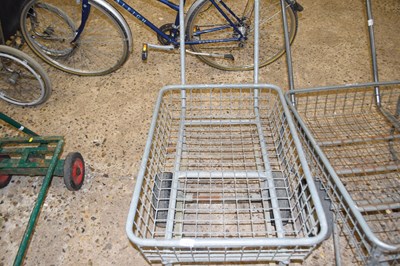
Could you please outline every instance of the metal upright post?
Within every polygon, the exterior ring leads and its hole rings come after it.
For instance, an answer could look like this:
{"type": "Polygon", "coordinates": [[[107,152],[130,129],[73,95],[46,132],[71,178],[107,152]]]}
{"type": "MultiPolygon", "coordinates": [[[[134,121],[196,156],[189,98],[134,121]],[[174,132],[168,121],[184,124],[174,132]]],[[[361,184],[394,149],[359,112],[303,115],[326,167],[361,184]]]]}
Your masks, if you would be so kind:
{"type": "Polygon", "coordinates": [[[181,34],[180,35],[180,53],[181,73],[181,84],[184,85],[186,84],[186,80],[185,67],[186,67],[185,63],[185,36],[184,31],[185,33],[184,16],[184,8],[185,2],[184,0],[180,0],[179,15],[180,26],[180,30],[181,34]]]}
{"type": "MultiPolygon", "coordinates": [[[[281,214],[279,210],[278,196],[275,188],[275,184],[272,178],[272,170],[270,162],[268,157],[268,153],[265,139],[263,133],[262,125],[260,116],[259,95],[260,92],[258,88],[254,88],[254,109],[257,123],[257,128],[259,136],[261,149],[262,151],[262,156],[266,174],[268,177],[265,183],[265,189],[268,189],[271,197],[271,203],[275,220],[277,231],[278,237],[284,237],[284,231],[281,214]]],[[[259,0],[255,0],[254,3],[254,44],[254,85],[259,83],[259,20],[260,5],[259,0]]]]}
{"type": "MultiPolygon", "coordinates": [[[[177,201],[179,182],[179,176],[175,174],[179,172],[180,168],[181,161],[182,155],[182,148],[184,140],[185,129],[186,111],[186,90],[182,88],[181,93],[181,107],[180,122],[178,138],[175,160],[174,173],[172,180],[171,189],[170,199],[169,203],[166,227],[166,239],[172,239],[174,227],[174,220],[176,213],[177,205],[178,205],[177,201]]],[[[185,61],[185,34],[182,34],[185,32],[184,21],[184,6],[185,2],[184,0],[180,0],[179,14],[180,28],[180,52],[181,74],[181,84],[184,85],[186,84],[185,61]]]]}
{"type": "MultiPolygon", "coordinates": [[[[290,40],[289,36],[287,19],[286,8],[285,0],[281,0],[281,4],[282,16],[284,31],[284,38],[286,54],[286,58],[288,71],[289,86],[289,90],[294,90],[294,78],[293,74],[292,57],[291,53],[290,40]]],[[[294,107],[295,105],[295,98],[294,94],[291,94],[291,102],[294,107]]]]}
{"type": "Polygon", "coordinates": [[[254,23],[255,24],[254,29],[255,27],[254,36],[254,84],[258,84],[259,80],[259,1],[257,0],[255,0],[254,5],[254,12],[255,16],[254,23]]]}
{"type": "MultiPolygon", "coordinates": [[[[377,61],[376,50],[374,33],[374,29],[373,28],[374,22],[372,14],[371,0],[366,0],[367,16],[368,20],[369,38],[370,44],[370,48],[372,60],[373,76],[374,82],[379,82],[378,71],[377,61]]],[[[375,86],[375,97],[376,103],[379,107],[381,104],[379,86],[375,86]]]]}

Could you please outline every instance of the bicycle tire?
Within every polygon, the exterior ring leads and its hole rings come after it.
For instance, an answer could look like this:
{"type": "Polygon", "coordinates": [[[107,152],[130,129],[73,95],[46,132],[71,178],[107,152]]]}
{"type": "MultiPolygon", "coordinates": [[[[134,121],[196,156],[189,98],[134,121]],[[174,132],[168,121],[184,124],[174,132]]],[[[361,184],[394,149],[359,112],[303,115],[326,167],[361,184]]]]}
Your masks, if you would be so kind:
{"type": "Polygon", "coordinates": [[[68,73],[85,76],[91,76],[104,75],[113,72],[123,65],[127,61],[130,52],[129,39],[131,35],[129,31],[119,17],[110,9],[106,5],[94,0],[89,1],[91,8],[90,13],[84,29],[76,43],[71,43],[75,36],[75,29],[80,25],[82,8],[81,4],[74,1],[50,0],[30,0],[25,6],[22,11],[20,20],[21,30],[25,40],[30,47],[38,56],[51,65],[68,73]],[[52,31],[52,39],[45,39],[37,33],[43,33],[50,27],[52,31]],[[39,23],[33,24],[31,14],[33,9],[39,23]],[[51,47],[56,47],[51,49],[57,53],[53,53],[42,47],[51,47]],[[63,53],[57,54],[58,51],[63,51],[63,53]]]}
{"type": "MultiPolygon", "coordinates": [[[[199,58],[207,64],[218,69],[231,71],[254,70],[254,28],[254,10],[253,6],[254,0],[226,0],[225,3],[232,9],[235,14],[240,14],[242,19],[247,16],[243,21],[245,25],[242,30],[247,36],[247,40],[240,43],[238,41],[226,43],[226,42],[198,44],[194,44],[190,46],[193,51],[197,53],[207,53],[218,54],[222,57],[218,57],[203,55],[198,55],[199,58]],[[230,59],[232,55],[234,60],[230,59]]],[[[280,1],[276,0],[261,0],[260,5],[259,50],[259,66],[263,67],[277,60],[285,53],[284,36],[283,32],[280,1]]],[[[234,37],[234,32],[232,27],[199,36],[195,36],[196,31],[210,29],[211,27],[228,25],[227,20],[211,4],[209,0],[197,0],[189,9],[186,22],[186,35],[188,41],[200,40],[210,40],[225,39],[234,37]]],[[[298,24],[297,12],[289,5],[286,9],[287,15],[290,44],[294,41],[297,32],[298,24]]],[[[232,16],[229,17],[233,20],[232,16]]]]}
{"type": "MultiPolygon", "coordinates": [[[[57,37],[60,35],[56,30],[60,32],[64,32],[72,37],[75,35],[76,27],[73,21],[63,11],[52,5],[47,3],[38,2],[35,4],[36,8],[29,8],[25,17],[28,18],[31,25],[31,30],[35,31],[33,36],[36,38],[27,38],[38,46],[40,50],[52,57],[63,56],[67,56],[72,52],[74,47],[71,47],[68,43],[64,42],[65,37],[58,41],[57,37]],[[52,24],[56,24],[59,26],[56,28],[50,25],[45,28],[36,27],[32,24],[42,24],[41,21],[36,21],[38,15],[35,10],[39,8],[45,10],[46,10],[52,14],[55,14],[55,18],[61,20],[57,23],[52,21],[52,24]],[[39,29],[43,32],[36,32],[35,29],[39,29]],[[56,46],[60,44],[60,47],[56,46]]],[[[26,32],[26,27],[21,26],[21,30],[23,27],[23,32],[26,32]]],[[[49,24],[46,20],[46,25],[49,24]]]]}
{"type": "Polygon", "coordinates": [[[17,49],[8,46],[0,45],[0,98],[10,103],[22,106],[35,106],[43,103],[50,97],[52,89],[50,80],[47,74],[41,66],[32,58],[23,52],[17,49]]]}

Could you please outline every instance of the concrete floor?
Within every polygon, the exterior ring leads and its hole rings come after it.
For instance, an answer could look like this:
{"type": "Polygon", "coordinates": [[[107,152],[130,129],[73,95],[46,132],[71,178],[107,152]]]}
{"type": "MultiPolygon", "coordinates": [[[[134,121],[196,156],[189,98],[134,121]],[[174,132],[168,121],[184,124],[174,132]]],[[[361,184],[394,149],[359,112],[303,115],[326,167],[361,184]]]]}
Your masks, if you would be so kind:
{"type": "MultiPolygon", "coordinates": [[[[69,75],[43,64],[50,76],[54,87],[52,97],[44,104],[34,108],[22,108],[0,101],[0,110],[43,136],[60,135],[65,136],[64,156],[70,151],[80,151],[85,158],[87,170],[86,181],[81,191],[72,193],[66,190],[60,178],[54,178],[50,188],[25,260],[26,265],[147,265],[142,256],[128,240],[125,234],[125,222],[158,91],[165,85],[180,83],[179,66],[179,55],[171,53],[152,52],[147,63],[142,62],[140,57],[141,43],[157,41],[155,35],[128,16],[123,10],[134,36],[134,50],[128,62],[116,72],[102,77],[81,77],[69,75]]],[[[295,87],[300,88],[372,81],[364,1],[328,0],[301,0],[304,10],[300,15],[298,35],[292,47],[295,87]]],[[[34,201],[41,185],[42,177],[14,177],[12,183],[0,192],[0,265],[11,265],[16,253],[34,201]]],[[[400,79],[400,0],[380,0],[373,3],[380,75],[381,81],[400,79]]],[[[252,72],[225,72],[211,68],[194,57],[187,56],[187,83],[252,83],[252,72]]],[[[275,84],[286,90],[288,86],[285,60],[282,58],[277,62],[260,70],[260,82],[275,84]]],[[[163,15],[163,6],[147,0],[127,0],[134,6],[145,5],[144,15],[162,24],[173,20],[173,14],[163,15]]],[[[332,245],[329,241],[314,251],[305,261],[304,265],[333,265],[332,245]]],[[[0,124],[2,135],[9,131],[0,124]]],[[[345,262],[351,263],[351,256],[345,262]]]]}

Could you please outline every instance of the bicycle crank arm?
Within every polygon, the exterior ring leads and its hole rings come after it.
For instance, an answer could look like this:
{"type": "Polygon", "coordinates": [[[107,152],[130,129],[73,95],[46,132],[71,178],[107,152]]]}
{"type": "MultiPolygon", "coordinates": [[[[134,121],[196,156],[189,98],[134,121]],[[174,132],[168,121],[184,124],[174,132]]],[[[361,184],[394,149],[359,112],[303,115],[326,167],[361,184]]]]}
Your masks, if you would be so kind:
{"type": "Polygon", "coordinates": [[[171,51],[175,49],[176,48],[172,45],[157,45],[144,43],[142,47],[142,61],[146,61],[148,57],[149,49],[151,49],[149,48],[158,50],[171,51]]]}
{"type": "Polygon", "coordinates": [[[148,44],[144,44],[149,48],[158,50],[171,51],[175,49],[176,48],[172,45],[162,45],[148,44]]]}
{"type": "Polygon", "coordinates": [[[190,54],[198,56],[206,56],[210,57],[221,58],[228,59],[234,61],[234,56],[231,54],[226,54],[210,53],[205,53],[195,52],[190,50],[186,50],[187,53],[190,54]]]}
{"type": "MultiPolygon", "coordinates": [[[[142,61],[146,61],[148,57],[149,49],[153,49],[167,51],[171,51],[177,48],[172,45],[159,45],[144,43],[142,49],[142,61]]],[[[227,59],[234,61],[234,56],[231,54],[227,54],[209,53],[205,53],[195,52],[190,50],[186,50],[186,53],[197,56],[204,56],[227,59]]]]}

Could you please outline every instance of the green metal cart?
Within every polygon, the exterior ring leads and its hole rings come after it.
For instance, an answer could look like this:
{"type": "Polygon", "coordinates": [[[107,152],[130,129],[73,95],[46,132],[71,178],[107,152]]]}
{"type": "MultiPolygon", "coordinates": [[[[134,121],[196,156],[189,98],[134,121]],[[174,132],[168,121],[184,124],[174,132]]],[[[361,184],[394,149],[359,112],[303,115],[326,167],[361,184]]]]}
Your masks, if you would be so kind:
{"type": "Polygon", "coordinates": [[[27,226],[13,265],[21,265],[22,263],[39,214],[53,176],[62,176],[67,189],[72,191],[76,191],[80,189],[84,181],[85,173],[85,168],[84,161],[80,153],[76,152],[69,153],[65,159],[60,159],[60,157],[64,143],[64,138],[59,136],[51,137],[42,137],[30,130],[11,118],[0,112],[0,119],[28,135],[27,137],[12,137],[0,138],[0,188],[6,187],[10,182],[13,175],[26,176],[45,176],[44,180],[27,226]]]}

